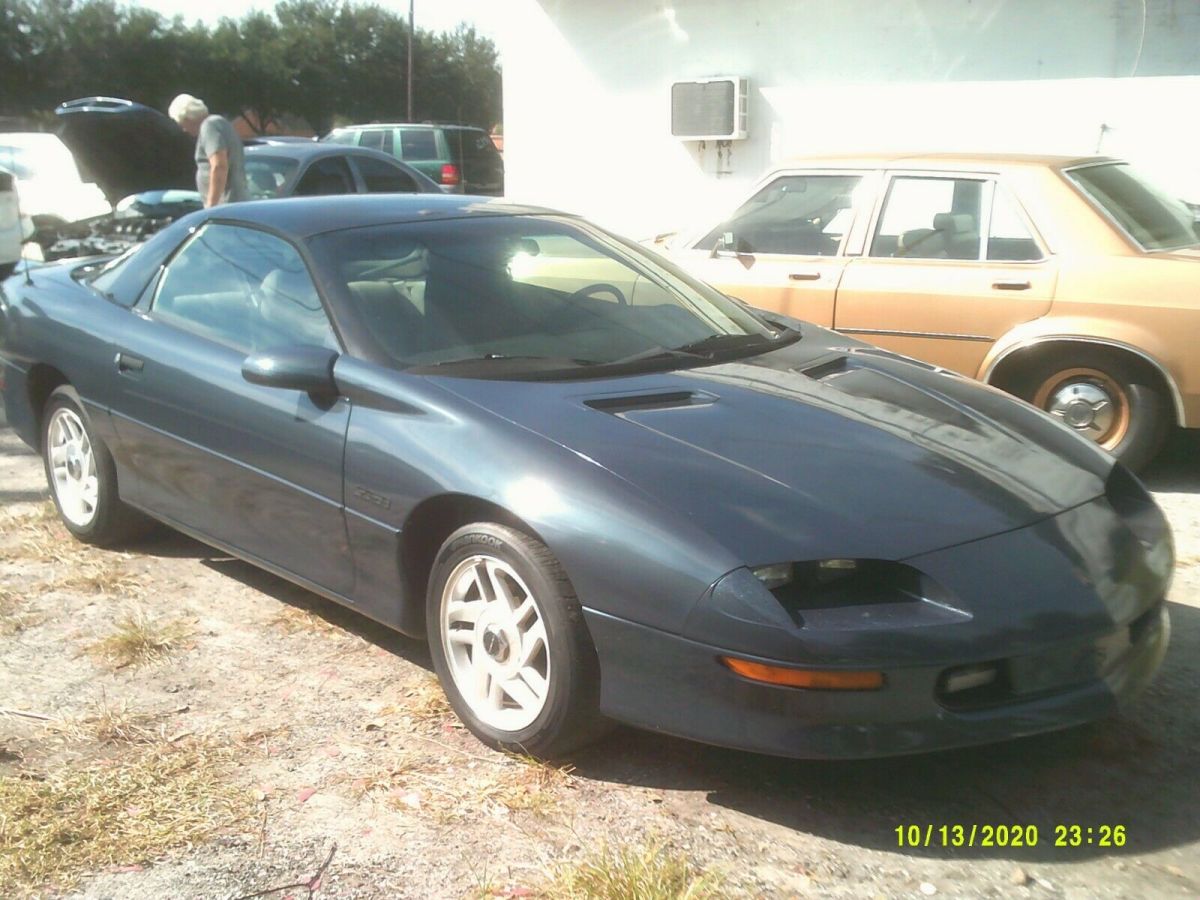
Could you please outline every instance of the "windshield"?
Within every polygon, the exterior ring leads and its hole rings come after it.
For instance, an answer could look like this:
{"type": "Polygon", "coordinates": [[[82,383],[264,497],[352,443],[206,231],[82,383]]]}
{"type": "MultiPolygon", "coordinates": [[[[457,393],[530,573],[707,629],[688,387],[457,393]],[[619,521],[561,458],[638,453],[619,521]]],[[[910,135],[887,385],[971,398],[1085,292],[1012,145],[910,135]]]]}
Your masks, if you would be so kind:
{"type": "Polygon", "coordinates": [[[1119,226],[1146,251],[1174,250],[1200,243],[1193,215],[1187,205],[1153,185],[1130,165],[1123,163],[1111,163],[1068,170],[1065,174],[1117,222],[1119,226]]]}
{"type": "Polygon", "coordinates": [[[282,189],[296,169],[298,164],[296,160],[283,157],[266,156],[257,153],[246,155],[244,164],[248,189],[251,199],[267,199],[277,197],[282,189]]]}
{"type": "Polygon", "coordinates": [[[520,374],[521,368],[542,371],[620,364],[652,366],[655,359],[683,365],[689,360],[709,361],[717,351],[744,354],[766,350],[783,338],[745,308],[641,251],[579,221],[541,216],[491,216],[360,228],[319,235],[310,242],[328,287],[355,308],[383,351],[400,366],[449,366],[447,374],[520,374]],[[481,373],[452,366],[466,362],[489,363],[481,373]]]}

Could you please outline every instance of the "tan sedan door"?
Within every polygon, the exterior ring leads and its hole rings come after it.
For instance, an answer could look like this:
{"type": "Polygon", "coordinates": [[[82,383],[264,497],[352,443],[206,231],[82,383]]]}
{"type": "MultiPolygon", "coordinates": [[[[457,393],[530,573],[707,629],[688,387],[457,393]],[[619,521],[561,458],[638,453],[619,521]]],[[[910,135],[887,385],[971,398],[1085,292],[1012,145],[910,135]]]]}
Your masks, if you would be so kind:
{"type": "Polygon", "coordinates": [[[783,172],[759,190],[726,221],[684,251],[674,254],[690,273],[757,308],[775,311],[827,327],[833,326],[835,295],[847,261],[842,252],[862,204],[864,172],[821,171],[783,172]]]}
{"type": "Polygon", "coordinates": [[[892,173],[864,256],[851,261],[843,274],[836,301],[835,328],[900,353],[975,377],[992,343],[1015,326],[1049,312],[1058,270],[1010,193],[991,176],[920,173],[892,173]]]}

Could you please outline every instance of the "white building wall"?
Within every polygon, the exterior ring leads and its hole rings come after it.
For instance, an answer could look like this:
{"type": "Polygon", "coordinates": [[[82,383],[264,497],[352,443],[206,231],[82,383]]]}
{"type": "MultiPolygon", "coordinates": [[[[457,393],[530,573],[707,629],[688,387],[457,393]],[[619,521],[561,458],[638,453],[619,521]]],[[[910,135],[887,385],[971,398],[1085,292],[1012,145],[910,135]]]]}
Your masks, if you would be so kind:
{"type": "Polygon", "coordinates": [[[1200,198],[1200,2],[1189,0],[974,0],[740,0],[510,0],[498,36],[503,64],[506,177],[509,197],[577,211],[636,238],[678,227],[711,208],[728,205],[773,162],[804,153],[888,149],[922,151],[988,150],[1121,155],[1154,169],[1160,181],[1191,200],[1200,198]],[[749,140],[734,142],[727,160],[719,159],[716,146],[680,141],[669,134],[669,87],[673,81],[712,75],[744,75],[750,79],[749,140]]]}

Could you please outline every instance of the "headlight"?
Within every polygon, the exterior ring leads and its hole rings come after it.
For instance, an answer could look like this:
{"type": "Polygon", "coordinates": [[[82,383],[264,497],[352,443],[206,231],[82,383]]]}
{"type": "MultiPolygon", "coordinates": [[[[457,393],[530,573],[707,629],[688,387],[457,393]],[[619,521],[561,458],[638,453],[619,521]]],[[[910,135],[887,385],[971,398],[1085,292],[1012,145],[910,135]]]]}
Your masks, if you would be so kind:
{"type": "Polygon", "coordinates": [[[923,601],[931,601],[949,610],[956,608],[952,598],[944,588],[927,575],[906,564],[887,560],[834,558],[830,559],[761,566],[752,570],[759,582],[771,592],[780,604],[799,625],[806,611],[887,604],[919,604],[923,601]]]}
{"type": "Polygon", "coordinates": [[[753,574],[759,579],[768,590],[772,590],[790,583],[792,579],[792,571],[793,567],[790,563],[761,566],[753,570],[753,574]]]}
{"type": "Polygon", "coordinates": [[[753,574],[771,591],[792,583],[796,575],[796,570],[815,566],[818,572],[822,574],[825,580],[829,580],[829,573],[844,573],[858,568],[859,560],[841,558],[824,560],[813,563],[784,563],[761,566],[753,570],[753,574]]]}

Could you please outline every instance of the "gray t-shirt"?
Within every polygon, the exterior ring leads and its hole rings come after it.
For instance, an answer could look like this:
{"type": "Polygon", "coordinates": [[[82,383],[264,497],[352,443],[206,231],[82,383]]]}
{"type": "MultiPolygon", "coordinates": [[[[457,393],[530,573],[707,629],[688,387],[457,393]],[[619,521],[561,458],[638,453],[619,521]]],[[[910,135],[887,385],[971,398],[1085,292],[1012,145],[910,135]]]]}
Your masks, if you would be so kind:
{"type": "Polygon", "coordinates": [[[207,198],[210,181],[210,156],[221,150],[227,151],[229,165],[225,190],[220,199],[221,204],[249,199],[245,173],[243,145],[231,123],[221,115],[208,115],[201,124],[196,141],[195,160],[197,165],[196,184],[202,199],[207,198]]]}

